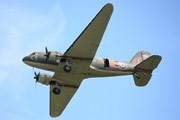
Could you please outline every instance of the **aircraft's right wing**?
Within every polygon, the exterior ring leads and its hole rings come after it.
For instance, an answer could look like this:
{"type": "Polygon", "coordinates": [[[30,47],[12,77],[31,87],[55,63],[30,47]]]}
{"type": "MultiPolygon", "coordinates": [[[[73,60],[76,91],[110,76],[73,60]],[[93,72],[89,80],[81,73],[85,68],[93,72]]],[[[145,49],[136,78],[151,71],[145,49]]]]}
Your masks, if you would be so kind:
{"type": "Polygon", "coordinates": [[[110,18],[113,11],[113,7],[112,4],[106,4],[96,16],[85,29],[80,35],[74,42],[67,50],[64,54],[64,56],[72,57],[81,58],[93,59],[94,57],[100,42],[103,36],[104,32],[106,28],[110,18]]]}

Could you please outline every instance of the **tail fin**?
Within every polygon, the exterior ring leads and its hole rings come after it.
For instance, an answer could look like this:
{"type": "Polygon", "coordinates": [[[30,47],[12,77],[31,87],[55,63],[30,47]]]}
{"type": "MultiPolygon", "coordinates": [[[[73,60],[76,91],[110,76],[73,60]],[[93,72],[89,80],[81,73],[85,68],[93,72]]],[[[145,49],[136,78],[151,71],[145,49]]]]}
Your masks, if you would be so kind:
{"type": "Polygon", "coordinates": [[[135,56],[134,56],[130,62],[131,64],[136,65],[142,62],[146,59],[151,56],[151,53],[144,51],[141,51],[137,52],[135,56]]]}
{"type": "Polygon", "coordinates": [[[152,75],[152,71],[157,67],[160,62],[162,58],[163,57],[156,55],[154,55],[150,57],[145,60],[141,63],[136,65],[135,67],[135,71],[134,75],[133,75],[136,86],[145,86],[149,81],[152,75]]]}

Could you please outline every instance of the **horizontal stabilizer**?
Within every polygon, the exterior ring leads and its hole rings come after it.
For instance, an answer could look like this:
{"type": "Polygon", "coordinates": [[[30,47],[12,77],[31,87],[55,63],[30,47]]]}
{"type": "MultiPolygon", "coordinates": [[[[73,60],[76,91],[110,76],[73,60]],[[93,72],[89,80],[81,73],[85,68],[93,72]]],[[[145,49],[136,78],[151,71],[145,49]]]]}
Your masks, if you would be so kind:
{"type": "Polygon", "coordinates": [[[156,55],[154,55],[150,57],[145,60],[141,63],[134,67],[137,69],[148,70],[152,71],[153,70],[157,67],[160,62],[162,58],[163,57],[156,55]]]}
{"type": "Polygon", "coordinates": [[[152,55],[154,56],[151,56],[139,64],[135,66],[135,71],[136,71],[133,75],[135,84],[137,85],[135,86],[145,86],[149,81],[152,75],[152,71],[157,67],[160,62],[162,58],[163,57],[156,55],[152,55]]]}
{"type": "Polygon", "coordinates": [[[137,73],[133,75],[135,84],[137,85],[135,86],[145,86],[149,81],[152,75],[151,73],[147,73],[137,72],[137,73]]]}

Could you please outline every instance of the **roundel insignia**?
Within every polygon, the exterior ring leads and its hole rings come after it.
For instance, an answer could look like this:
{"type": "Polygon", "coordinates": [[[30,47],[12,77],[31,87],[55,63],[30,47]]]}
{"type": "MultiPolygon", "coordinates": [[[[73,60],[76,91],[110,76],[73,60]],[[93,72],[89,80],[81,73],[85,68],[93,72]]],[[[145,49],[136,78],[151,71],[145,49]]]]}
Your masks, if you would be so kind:
{"type": "Polygon", "coordinates": [[[136,59],[136,63],[138,64],[142,62],[142,60],[140,59],[136,59]]]}
{"type": "Polygon", "coordinates": [[[119,66],[121,70],[126,70],[127,68],[127,64],[123,63],[120,63],[119,66]]]}

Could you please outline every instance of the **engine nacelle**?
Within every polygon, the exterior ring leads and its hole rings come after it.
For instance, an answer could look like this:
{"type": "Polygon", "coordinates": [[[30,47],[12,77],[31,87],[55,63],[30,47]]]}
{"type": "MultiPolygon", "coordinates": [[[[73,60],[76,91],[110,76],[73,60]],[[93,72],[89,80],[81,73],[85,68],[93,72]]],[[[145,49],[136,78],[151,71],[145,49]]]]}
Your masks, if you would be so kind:
{"type": "Polygon", "coordinates": [[[37,82],[47,85],[49,85],[50,81],[52,80],[52,76],[47,74],[39,74],[37,82]]]}
{"type": "Polygon", "coordinates": [[[62,56],[63,54],[59,52],[50,52],[50,54],[48,60],[55,63],[59,63],[60,58],[61,54],[62,56]]]}

